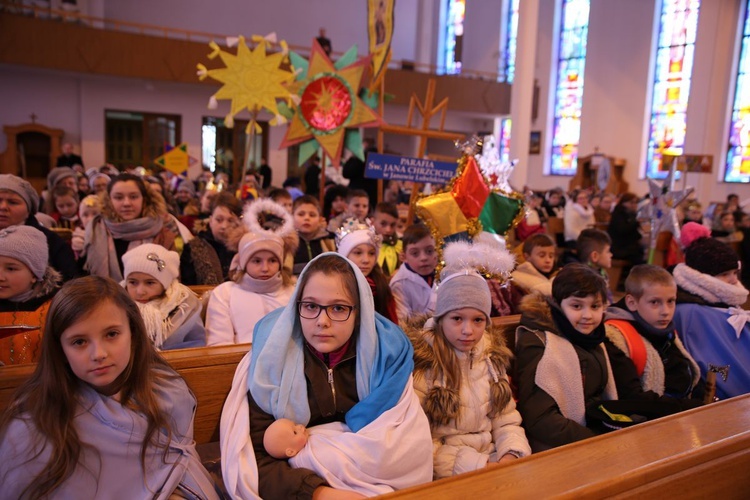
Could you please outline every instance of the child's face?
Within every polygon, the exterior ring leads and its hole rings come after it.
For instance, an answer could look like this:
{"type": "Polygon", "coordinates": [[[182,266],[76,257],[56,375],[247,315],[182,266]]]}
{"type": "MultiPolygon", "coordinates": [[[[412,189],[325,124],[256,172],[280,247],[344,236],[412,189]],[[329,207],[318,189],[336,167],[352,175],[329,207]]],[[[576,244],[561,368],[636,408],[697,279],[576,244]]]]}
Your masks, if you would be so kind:
{"type": "Polygon", "coordinates": [[[240,224],[239,218],[227,208],[223,206],[217,206],[214,210],[209,219],[209,226],[214,237],[219,241],[223,243],[226,243],[229,233],[240,224]]]}
{"type": "Polygon", "coordinates": [[[734,218],[732,214],[728,214],[721,217],[721,226],[723,230],[728,231],[735,231],[735,225],[734,218]]]}
{"type": "Polygon", "coordinates": [[[548,203],[549,205],[554,207],[560,204],[561,198],[559,194],[558,193],[554,193],[549,195],[548,199],[548,203]]]}
{"type": "Polygon", "coordinates": [[[29,291],[33,286],[36,280],[30,269],[23,263],[16,259],[4,256],[0,256],[0,299],[8,299],[29,291]]]}
{"type": "Polygon", "coordinates": [[[94,207],[88,206],[82,206],[80,209],[79,217],[84,227],[95,217],[99,215],[100,211],[94,207]]]}
{"type": "Polygon", "coordinates": [[[76,201],[74,197],[70,196],[61,196],[56,198],[55,203],[56,209],[61,216],[67,218],[72,218],[77,214],[78,210],[78,206],[76,201]]]}
{"type": "Polygon", "coordinates": [[[293,201],[291,197],[291,196],[287,197],[279,197],[274,201],[283,207],[289,214],[292,214],[293,210],[293,201]]]}
{"type": "Polygon", "coordinates": [[[524,258],[534,266],[539,271],[546,274],[551,272],[554,266],[556,253],[556,249],[555,246],[534,246],[532,249],[530,254],[524,253],[524,258]]]}
{"type": "Polygon", "coordinates": [[[423,276],[429,275],[435,270],[437,263],[437,254],[433,237],[427,236],[415,243],[407,246],[403,253],[402,260],[415,272],[423,276]]]}
{"type": "Polygon", "coordinates": [[[687,212],[687,218],[692,221],[695,221],[700,222],[702,219],[702,212],[700,208],[690,208],[687,212]]]}
{"type": "Polygon", "coordinates": [[[348,204],[348,210],[355,218],[362,219],[366,218],[369,212],[369,197],[353,197],[348,204]]]}
{"type": "Polygon", "coordinates": [[[295,229],[304,235],[308,235],[313,233],[318,229],[320,216],[319,212],[315,206],[311,204],[305,204],[303,203],[298,206],[293,215],[295,229]]]}
{"type": "Polygon", "coordinates": [[[591,262],[595,265],[601,268],[606,269],[611,268],[612,264],[612,254],[610,245],[605,245],[601,251],[596,251],[591,253],[590,258],[591,262]]]}
{"type": "Polygon", "coordinates": [[[346,290],[342,275],[328,275],[321,272],[315,272],[308,280],[302,293],[300,309],[304,309],[314,315],[317,309],[318,314],[317,318],[309,319],[300,316],[300,322],[304,339],[317,351],[325,354],[335,351],[342,347],[352,336],[355,324],[357,311],[353,309],[345,321],[332,321],[328,314],[338,317],[334,311],[325,311],[319,306],[343,306],[337,312],[343,314],[345,309],[349,307],[356,307],[357,305],[346,290]]]}
{"type": "Polygon", "coordinates": [[[560,305],[566,317],[577,331],[585,335],[592,333],[601,323],[604,315],[604,304],[601,296],[595,295],[591,295],[584,297],[579,297],[571,296],[563,299],[560,305]]]}
{"type": "Polygon", "coordinates": [[[111,301],[106,301],[90,312],[63,332],[60,339],[63,351],[70,367],[76,377],[92,386],[99,392],[108,395],[112,394],[111,386],[129,365],[131,354],[131,332],[126,312],[111,301]]]}
{"type": "Polygon", "coordinates": [[[354,247],[346,257],[355,264],[365,276],[369,276],[374,267],[377,262],[377,257],[375,248],[367,243],[363,243],[354,247]]]}
{"type": "Polygon", "coordinates": [[[487,319],[483,312],[470,307],[454,310],[448,313],[440,320],[445,338],[456,350],[463,352],[470,352],[482,337],[486,327],[487,319]]]}
{"type": "Polygon", "coordinates": [[[148,274],[140,272],[133,272],[128,275],[126,282],[126,289],[131,298],[137,302],[142,303],[146,303],[159,298],[165,294],[165,287],[155,278],[148,274]]]}
{"type": "Polygon", "coordinates": [[[588,193],[584,192],[580,192],[576,197],[575,202],[576,203],[584,207],[588,207],[589,205],[589,197],[588,193]]]}
{"type": "Polygon", "coordinates": [[[396,225],[399,220],[391,215],[380,212],[376,212],[374,216],[373,224],[377,234],[384,236],[390,236],[394,235],[396,230],[396,225]]]}
{"type": "Polygon", "coordinates": [[[252,254],[245,267],[245,272],[252,278],[260,280],[268,280],[280,272],[281,265],[277,256],[268,250],[261,250],[252,254]]]}
{"type": "Polygon", "coordinates": [[[345,197],[338,196],[333,199],[332,205],[332,210],[338,213],[342,213],[346,211],[347,207],[347,203],[345,197]]]}
{"type": "Polygon", "coordinates": [[[185,189],[178,189],[176,193],[175,194],[175,199],[180,202],[182,203],[186,203],[191,200],[193,196],[191,192],[189,190],[185,189]]]}
{"type": "Polygon", "coordinates": [[[666,328],[672,320],[675,311],[677,290],[676,285],[666,285],[654,283],[648,283],[644,288],[642,296],[637,299],[633,296],[629,294],[626,295],[626,305],[631,312],[636,312],[650,325],[662,329],[666,328]]]}
{"type": "Polygon", "coordinates": [[[115,183],[110,192],[110,196],[114,210],[119,217],[124,221],[129,221],[140,217],[143,206],[143,197],[135,181],[129,180],[115,183]]]}
{"type": "Polygon", "coordinates": [[[728,284],[732,285],[736,285],[739,281],[739,269],[735,269],[720,274],[715,276],[718,279],[728,284]]]}
{"type": "Polygon", "coordinates": [[[88,193],[90,190],[90,188],[88,180],[85,176],[79,178],[77,183],[78,185],[77,187],[79,192],[88,193]]]}

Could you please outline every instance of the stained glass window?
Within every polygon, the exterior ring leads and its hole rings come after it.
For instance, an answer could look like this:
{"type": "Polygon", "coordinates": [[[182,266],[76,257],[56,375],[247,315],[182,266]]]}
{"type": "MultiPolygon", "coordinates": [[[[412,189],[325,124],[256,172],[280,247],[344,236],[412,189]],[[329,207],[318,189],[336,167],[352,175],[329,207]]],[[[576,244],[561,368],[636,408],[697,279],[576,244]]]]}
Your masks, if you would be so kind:
{"type": "Polygon", "coordinates": [[[504,41],[500,51],[501,57],[499,63],[499,81],[504,81],[508,83],[513,83],[515,72],[515,64],[517,48],[518,23],[519,15],[519,4],[520,0],[507,0],[506,3],[507,10],[504,18],[506,22],[504,41]]]}
{"type": "Polygon", "coordinates": [[[560,32],[555,101],[550,173],[554,175],[574,175],[576,171],[580,130],[580,124],[584,82],[584,75],[590,4],[589,0],[563,0],[562,13],[562,24],[560,32]]]}
{"type": "Polygon", "coordinates": [[[745,11],[745,18],[738,69],[734,101],[729,134],[729,148],[727,154],[725,177],[725,182],[750,182],[750,0],[748,0],[745,11]]]}
{"type": "Polygon", "coordinates": [[[678,155],[683,153],[686,129],[687,108],[691,79],[700,0],[663,0],[661,10],[651,112],[650,129],[647,154],[647,164],[646,175],[650,178],[664,178],[668,172],[660,170],[662,153],[678,155]]]}
{"type": "Polygon", "coordinates": [[[439,57],[442,60],[445,74],[458,74],[461,72],[462,60],[463,32],[464,28],[463,26],[465,14],[465,0],[446,0],[444,4],[445,14],[445,31],[442,45],[439,57]]]}
{"type": "Polygon", "coordinates": [[[500,134],[499,149],[500,161],[505,162],[510,162],[510,151],[511,129],[511,117],[506,117],[501,119],[500,128],[500,134]]]}

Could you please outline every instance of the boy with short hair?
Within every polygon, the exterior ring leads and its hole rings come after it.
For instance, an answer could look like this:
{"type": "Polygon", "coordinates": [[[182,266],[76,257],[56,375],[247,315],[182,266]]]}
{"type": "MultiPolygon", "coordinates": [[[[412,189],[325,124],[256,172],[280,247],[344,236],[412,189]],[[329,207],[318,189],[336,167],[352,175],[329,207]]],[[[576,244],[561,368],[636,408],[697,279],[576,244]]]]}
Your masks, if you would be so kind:
{"type": "Polygon", "coordinates": [[[608,339],[631,359],[640,378],[643,389],[677,398],[702,398],[702,386],[696,391],[700,377],[700,369],[685,348],[677,335],[673,321],[676,304],[677,287],[673,278],[665,269],[656,266],[642,264],[633,267],[625,282],[626,296],[607,309],[606,331],[608,339]]]}
{"type": "Polygon", "coordinates": [[[573,263],[564,267],[557,275],[552,286],[552,297],[546,298],[538,292],[525,296],[521,304],[522,316],[516,334],[516,375],[514,379],[518,385],[518,406],[532,449],[536,452],[588,438],[605,431],[602,420],[591,417],[592,410],[602,411],[602,405],[611,400],[626,399],[650,402],[653,412],[662,416],[683,409],[671,398],[660,399],[656,393],[643,391],[631,362],[624,353],[606,341],[605,327],[603,321],[607,289],[606,281],[590,267],[577,263],[573,263]]]}
{"type": "Polygon", "coordinates": [[[367,192],[361,189],[353,189],[348,192],[347,197],[347,208],[345,212],[331,219],[328,225],[328,231],[335,233],[343,224],[347,220],[351,218],[356,218],[360,223],[365,223],[369,213],[369,198],[367,192]]]}
{"type": "Polygon", "coordinates": [[[299,275],[309,261],[323,252],[336,252],[334,236],[321,225],[321,212],[318,200],[314,196],[304,195],[295,200],[293,206],[294,225],[299,237],[299,245],[294,257],[293,275],[299,275]]]}
{"type": "Polygon", "coordinates": [[[512,273],[512,278],[516,285],[526,293],[538,291],[547,296],[551,296],[552,292],[553,273],[556,257],[556,246],[554,241],[548,234],[536,234],[525,240],[522,247],[523,256],[526,261],[519,265],[512,273]]]}
{"type": "Polygon", "coordinates": [[[291,214],[293,213],[293,198],[289,191],[283,188],[272,188],[268,194],[268,198],[269,198],[283,207],[291,214]]]}
{"type": "MultiPolygon", "coordinates": [[[[604,278],[609,286],[609,276],[607,272],[612,266],[611,238],[606,232],[596,229],[589,228],[581,231],[576,243],[579,261],[593,269],[604,278]]],[[[608,285],[607,292],[607,302],[611,304],[613,297],[608,285]]]]}
{"type": "Polygon", "coordinates": [[[400,323],[404,323],[411,315],[432,313],[435,307],[433,289],[437,259],[437,252],[434,240],[428,228],[421,224],[415,224],[410,226],[404,231],[401,258],[403,263],[392,277],[389,284],[395,298],[397,307],[397,315],[400,323]]]}
{"type": "Polygon", "coordinates": [[[395,204],[387,202],[381,202],[376,205],[373,218],[373,225],[377,234],[381,235],[382,242],[378,256],[378,263],[381,267],[385,275],[389,277],[394,274],[401,264],[400,254],[402,253],[403,245],[396,232],[396,228],[399,217],[398,210],[395,204]]]}

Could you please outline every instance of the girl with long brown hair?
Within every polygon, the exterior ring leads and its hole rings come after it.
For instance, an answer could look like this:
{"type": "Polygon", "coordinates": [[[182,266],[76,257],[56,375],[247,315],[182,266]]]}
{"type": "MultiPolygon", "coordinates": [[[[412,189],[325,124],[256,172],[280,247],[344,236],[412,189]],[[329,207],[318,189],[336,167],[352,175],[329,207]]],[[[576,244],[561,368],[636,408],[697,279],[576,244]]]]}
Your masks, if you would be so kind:
{"type": "Polygon", "coordinates": [[[109,279],[88,277],[68,282],[53,300],[42,340],[41,358],[31,378],[21,386],[0,422],[0,482],[7,498],[78,497],[169,498],[173,493],[188,498],[218,498],[214,487],[196,452],[192,434],[196,401],[183,380],[160,358],[151,345],[138,309],[125,290],[109,279]]]}

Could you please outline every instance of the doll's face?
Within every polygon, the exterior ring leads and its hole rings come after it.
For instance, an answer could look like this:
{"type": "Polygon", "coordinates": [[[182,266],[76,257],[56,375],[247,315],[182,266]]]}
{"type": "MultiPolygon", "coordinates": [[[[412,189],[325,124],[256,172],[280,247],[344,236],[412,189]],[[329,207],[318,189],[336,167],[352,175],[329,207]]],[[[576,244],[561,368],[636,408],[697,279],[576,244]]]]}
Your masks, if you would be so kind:
{"type": "Polygon", "coordinates": [[[292,421],[288,419],[279,419],[272,423],[265,432],[263,442],[267,452],[276,459],[285,459],[295,456],[306,445],[308,438],[307,430],[302,424],[296,424],[292,421]]]}

